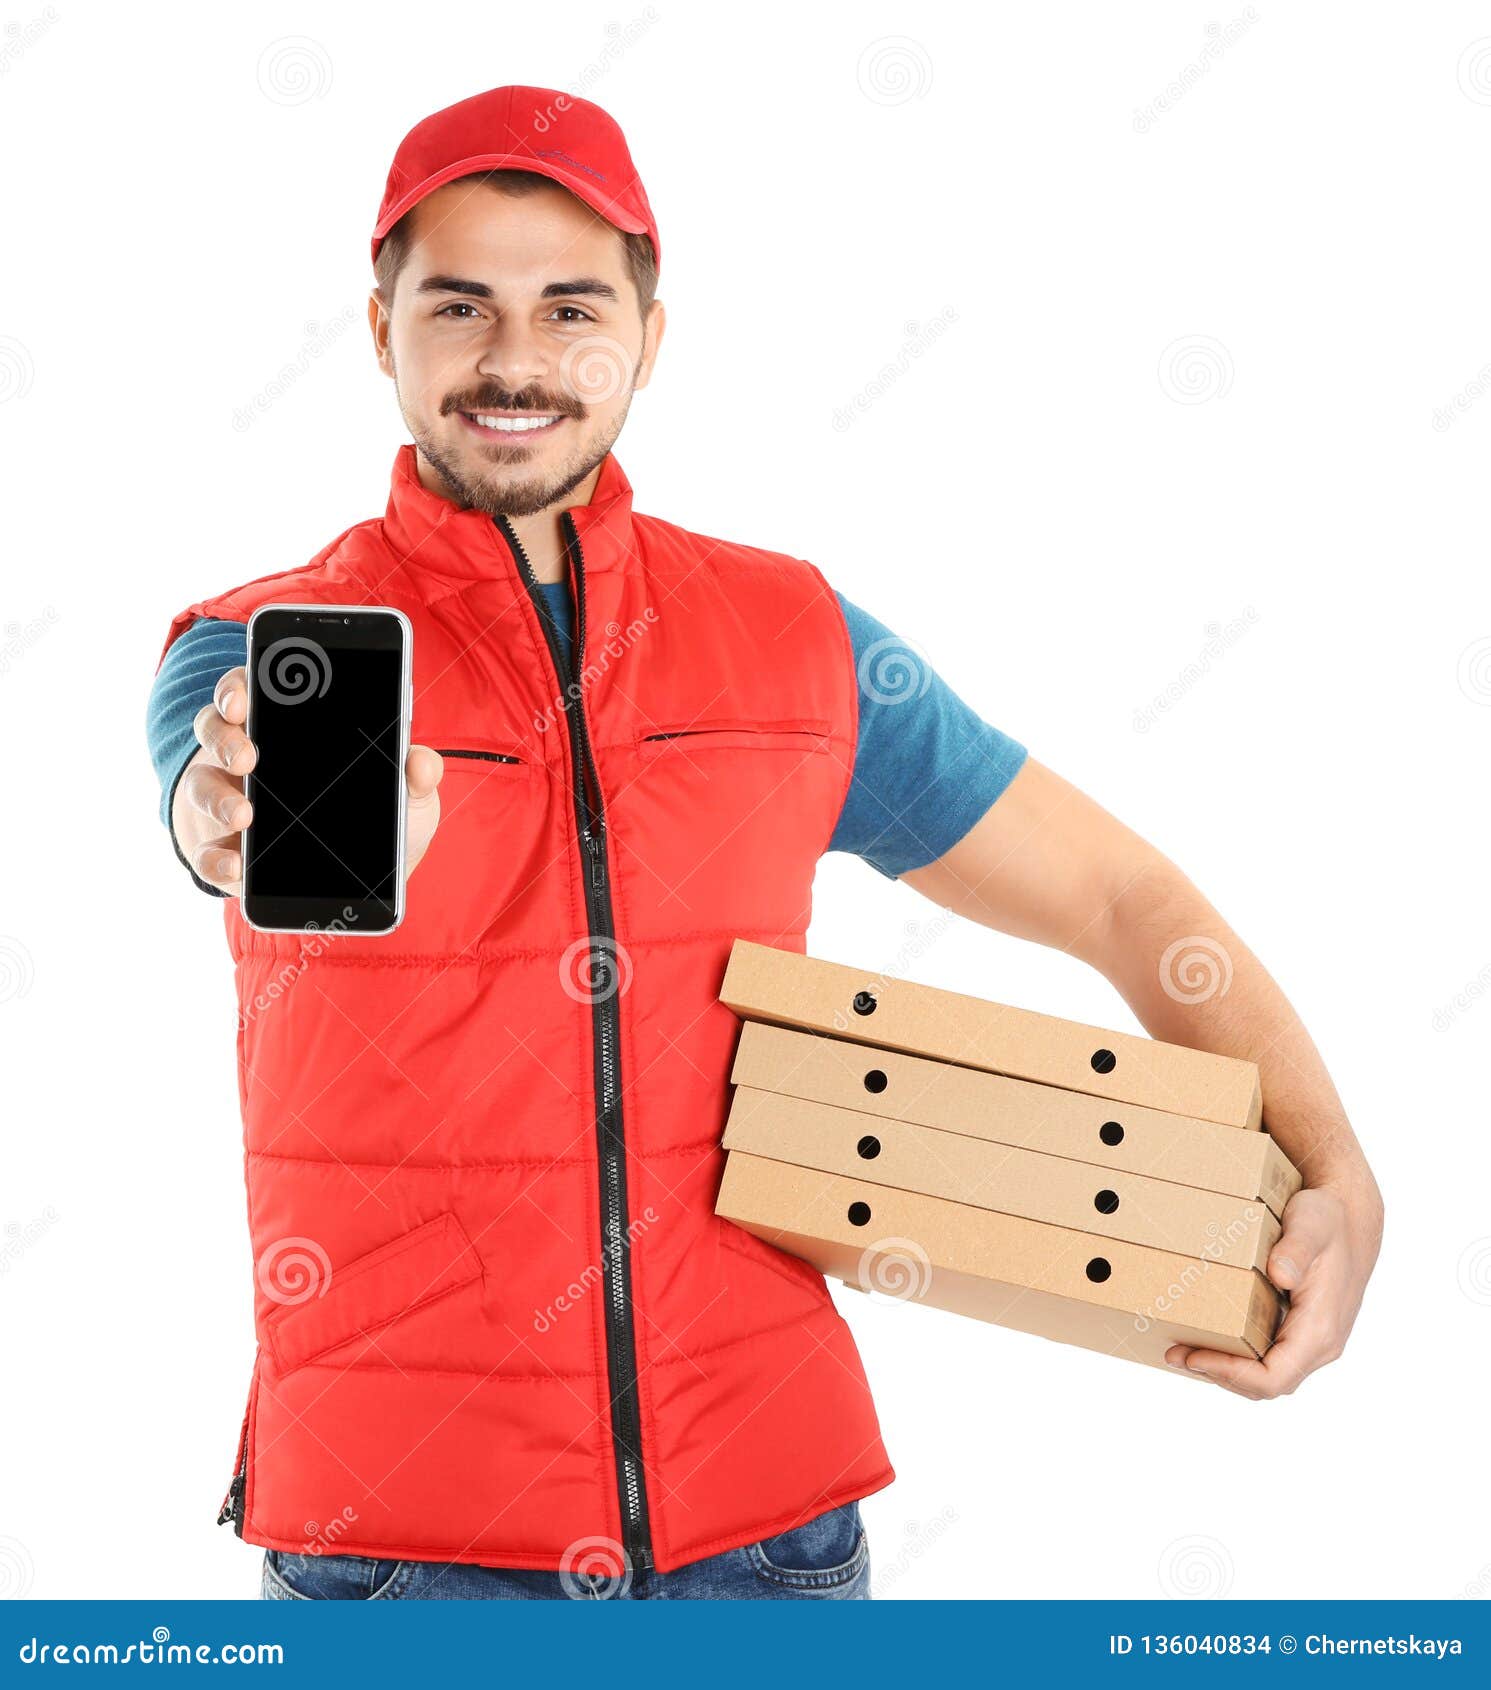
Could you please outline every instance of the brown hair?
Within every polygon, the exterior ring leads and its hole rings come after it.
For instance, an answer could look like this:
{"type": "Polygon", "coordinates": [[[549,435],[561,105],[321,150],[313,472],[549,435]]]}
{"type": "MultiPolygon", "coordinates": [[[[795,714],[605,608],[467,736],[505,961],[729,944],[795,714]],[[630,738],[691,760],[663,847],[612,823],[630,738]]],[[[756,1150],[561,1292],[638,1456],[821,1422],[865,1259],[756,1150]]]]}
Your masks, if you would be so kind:
{"type": "MultiPolygon", "coordinates": [[[[641,315],[644,322],[656,294],[658,271],[652,243],[648,235],[618,231],[625,247],[629,274],[636,290],[641,315]]],[[[382,241],[374,265],[377,285],[388,301],[392,301],[396,280],[407,258],[412,241],[411,221],[416,205],[397,222],[382,241]]],[[[472,174],[455,180],[488,185],[512,197],[523,197],[551,184],[551,180],[535,172],[506,168],[472,174]]]]}

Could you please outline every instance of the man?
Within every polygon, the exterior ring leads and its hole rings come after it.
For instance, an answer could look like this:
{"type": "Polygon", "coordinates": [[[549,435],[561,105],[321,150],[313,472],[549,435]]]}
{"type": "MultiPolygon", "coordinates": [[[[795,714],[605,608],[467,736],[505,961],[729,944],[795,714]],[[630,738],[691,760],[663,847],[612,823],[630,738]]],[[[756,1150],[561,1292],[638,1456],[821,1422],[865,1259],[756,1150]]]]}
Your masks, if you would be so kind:
{"type": "Polygon", "coordinates": [[[856,1503],[892,1479],[854,1344],[816,1272],[712,1215],[735,1022],[715,998],[734,937],[803,949],[814,866],[825,849],[851,850],[960,915],[1077,955],[1105,973],[1154,1036],[1259,1062],[1269,1127],[1306,1176],[1268,1266],[1293,1306],[1263,1363],[1178,1346],[1166,1360],[1251,1399],[1279,1396],[1342,1350],[1377,1254],[1382,1202],[1312,1041],[1263,967],[1172,862],[967,709],[935,675],[887,692],[883,666],[919,660],[803,563],[638,516],[611,448],[664,340],[657,226],[620,131],[598,107],[548,90],[507,87],[461,103],[418,124],[398,149],[375,230],[370,327],[414,443],[399,452],[386,516],[350,529],[308,565],[193,604],[174,620],[151,702],[151,743],[178,854],[224,904],[241,1005],[239,1050],[260,1347],[224,1517],[267,1553],[263,1591],[273,1597],[865,1597],[869,1563],[856,1503]],[[260,602],[391,603],[414,624],[416,738],[407,767],[411,885],[407,921],[392,937],[306,938],[250,931],[238,915],[247,741],[244,622],[260,602]],[[1177,938],[1224,947],[1234,971],[1225,999],[1167,990],[1160,959],[1177,938]]]}

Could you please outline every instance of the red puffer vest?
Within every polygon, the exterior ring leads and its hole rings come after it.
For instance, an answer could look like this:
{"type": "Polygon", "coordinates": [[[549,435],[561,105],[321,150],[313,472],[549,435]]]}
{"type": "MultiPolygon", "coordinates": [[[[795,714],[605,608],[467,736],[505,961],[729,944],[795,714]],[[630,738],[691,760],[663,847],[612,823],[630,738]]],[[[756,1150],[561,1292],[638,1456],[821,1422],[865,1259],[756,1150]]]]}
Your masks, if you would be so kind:
{"type": "Polygon", "coordinates": [[[856,1347],[816,1271],[713,1215],[736,1019],[715,999],[735,936],[803,950],[815,864],[833,832],[853,764],[857,699],[852,651],[836,599],[811,564],[698,536],[633,512],[626,477],[607,457],[592,502],[564,519],[583,655],[579,685],[563,686],[526,559],[510,527],[426,491],[409,445],[398,454],[386,516],[351,529],[309,564],[193,605],[174,620],[167,646],[198,614],[243,621],[262,602],[370,602],[399,607],[414,626],[415,740],[443,752],[442,817],[398,930],[389,936],[258,934],[224,902],[240,1006],[238,1050],[259,1348],[238,1459],[224,1514],[250,1542],[279,1549],[559,1570],[598,1565],[670,1568],[781,1532],[892,1480],[856,1347]]]}

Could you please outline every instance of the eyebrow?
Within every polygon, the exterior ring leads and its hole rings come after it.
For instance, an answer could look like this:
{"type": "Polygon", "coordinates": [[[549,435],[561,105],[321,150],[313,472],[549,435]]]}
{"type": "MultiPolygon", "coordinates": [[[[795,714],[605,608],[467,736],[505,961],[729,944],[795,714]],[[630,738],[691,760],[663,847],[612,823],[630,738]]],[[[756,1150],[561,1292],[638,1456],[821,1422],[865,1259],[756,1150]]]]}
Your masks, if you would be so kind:
{"type": "MultiPolygon", "coordinates": [[[[590,275],[546,284],[542,291],[541,298],[588,297],[615,301],[620,297],[615,287],[599,278],[590,275]]],[[[486,284],[474,280],[446,275],[433,275],[421,279],[416,290],[419,294],[450,293],[483,300],[492,300],[495,291],[486,284]]]]}

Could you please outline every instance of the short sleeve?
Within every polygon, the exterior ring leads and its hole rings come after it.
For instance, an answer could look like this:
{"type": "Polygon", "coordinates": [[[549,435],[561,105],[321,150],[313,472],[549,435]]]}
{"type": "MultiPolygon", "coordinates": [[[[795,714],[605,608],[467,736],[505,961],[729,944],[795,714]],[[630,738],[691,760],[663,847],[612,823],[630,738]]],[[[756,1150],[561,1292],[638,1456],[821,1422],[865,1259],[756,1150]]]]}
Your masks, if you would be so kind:
{"type": "Polygon", "coordinates": [[[976,824],[1010,784],[1028,756],[1025,746],[982,719],[933,669],[921,652],[839,595],[853,649],[859,695],[859,730],[852,781],[828,849],[855,854],[892,879],[937,860],[976,824]]]}

